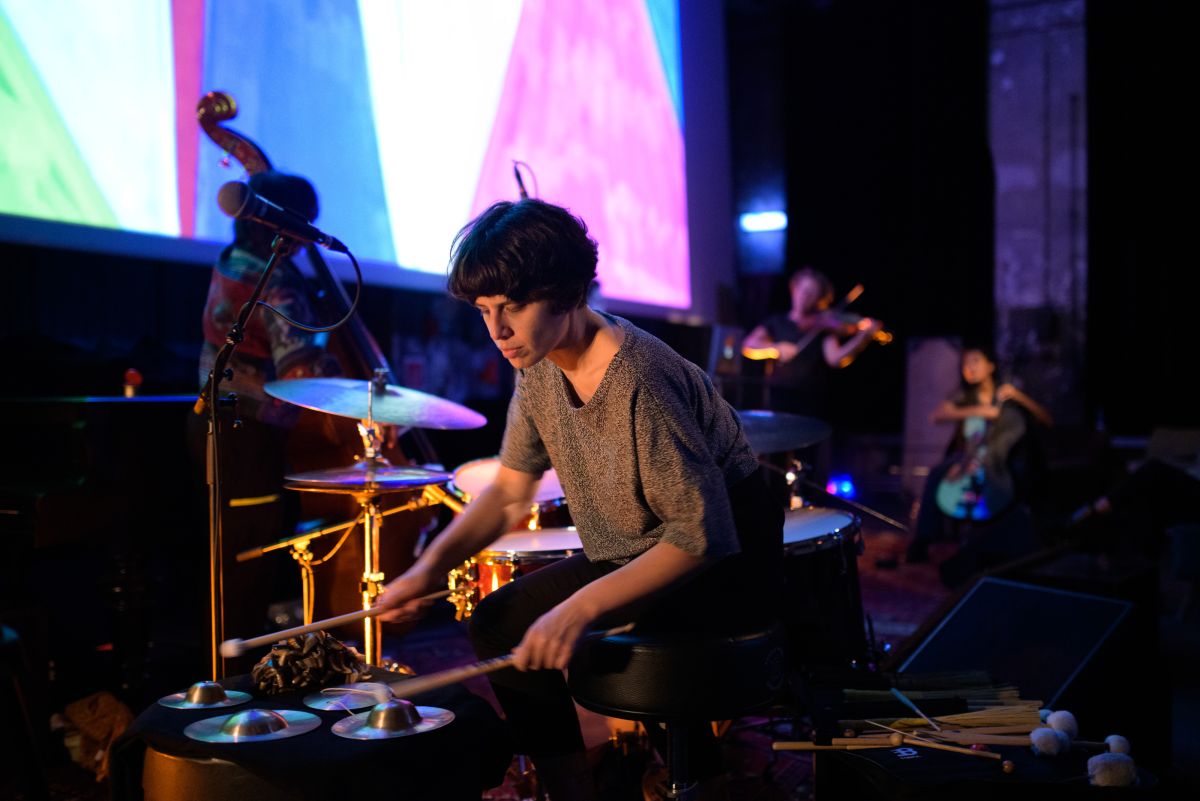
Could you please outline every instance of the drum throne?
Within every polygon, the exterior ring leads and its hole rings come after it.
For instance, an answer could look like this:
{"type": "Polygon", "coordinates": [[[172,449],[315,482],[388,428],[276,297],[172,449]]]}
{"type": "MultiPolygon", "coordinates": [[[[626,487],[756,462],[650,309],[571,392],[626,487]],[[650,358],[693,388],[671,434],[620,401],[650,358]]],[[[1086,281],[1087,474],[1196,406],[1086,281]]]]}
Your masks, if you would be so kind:
{"type": "Polygon", "coordinates": [[[784,688],[787,670],[782,626],[772,623],[701,634],[637,630],[583,642],[569,669],[569,687],[579,706],[605,716],[665,726],[669,798],[685,798],[693,785],[695,771],[689,763],[689,728],[701,722],[732,720],[774,703],[784,688]]]}

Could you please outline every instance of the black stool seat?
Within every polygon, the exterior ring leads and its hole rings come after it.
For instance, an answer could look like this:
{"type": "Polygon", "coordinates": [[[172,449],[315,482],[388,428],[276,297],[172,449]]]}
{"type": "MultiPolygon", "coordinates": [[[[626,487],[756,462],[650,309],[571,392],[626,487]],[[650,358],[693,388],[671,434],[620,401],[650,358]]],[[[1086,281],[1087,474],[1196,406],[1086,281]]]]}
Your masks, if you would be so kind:
{"type": "Polygon", "coordinates": [[[575,656],[568,673],[571,693],[582,707],[609,717],[678,723],[733,719],[773,702],[784,684],[786,670],[782,628],[772,623],[730,631],[698,632],[634,631],[583,642],[575,656]]]}

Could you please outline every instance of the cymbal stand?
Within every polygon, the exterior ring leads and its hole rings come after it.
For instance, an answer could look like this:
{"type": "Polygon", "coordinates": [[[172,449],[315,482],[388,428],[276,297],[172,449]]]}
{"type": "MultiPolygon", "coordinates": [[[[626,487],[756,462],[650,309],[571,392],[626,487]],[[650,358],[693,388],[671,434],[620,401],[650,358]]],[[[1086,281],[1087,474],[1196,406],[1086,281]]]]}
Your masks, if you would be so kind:
{"type": "Polygon", "coordinates": [[[293,544],[290,550],[292,557],[298,564],[301,574],[302,602],[302,615],[304,624],[311,623],[314,614],[315,592],[315,577],[313,567],[313,561],[314,555],[309,548],[310,539],[305,538],[297,541],[293,544]]]}
{"type": "MultiPolygon", "coordinates": [[[[287,548],[301,569],[303,620],[305,624],[311,623],[314,615],[315,585],[315,567],[327,561],[340,546],[340,541],[329,554],[317,559],[310,549],[311,541],[327,535],[354,528],[364,521],[361,513],[353,519],[286,538],[269,545],[248,549],[237,554],[235,559],[240,562],[258,558],[270,552],[287,548]]],[[[404,504],[381,511],[381,517],[424,508],[441,502],[456,512],[462,512],[463,506],[459,501],[436,485],[424,486],[421,496],[404,504]]]]}
{"type": "MultiPolygon", "coordinates": [[[[380,594],[385,578],[379,567],[379,536],[382,520],[378,495],[364,493],[356,497],[362,507],[361,519],[363,523],[364,545],[364,562],[363,575],[360,587],[363,610],[369,609],[373,606],[375,597],[380,594]]],[[[377,617],[364,618],[363,651],[365,660],[369,665],[378,666],[382,664],[379,651],[382,631],[380,622],[377,617]]]]}
{"type": "MultiPolygon", "coordinates": [[[[363,609],[370,609],[380,592],[385,578],[380,569],[379,549],[382,518],[378,494],[365,492],[356,496],[362,508],[360,516],[363,526],[364,546],[363,551],[364,567],[360,587],[363,609]]],[[[373,401],[375,394],[386,392],[386,373],[378,369],[368,386],[368,417],[357,425],[364,445],[364,456],[369,470],[376,465],[384,466],[388,463],[379,450],[382,443],[380,427],[373,418],[373,401]]],[[[376,616],[364,618],[363,649],[364,657],[368,665],[378,666],[382,665],[379,650],[382,639],[382,624],[376,616]]]]}

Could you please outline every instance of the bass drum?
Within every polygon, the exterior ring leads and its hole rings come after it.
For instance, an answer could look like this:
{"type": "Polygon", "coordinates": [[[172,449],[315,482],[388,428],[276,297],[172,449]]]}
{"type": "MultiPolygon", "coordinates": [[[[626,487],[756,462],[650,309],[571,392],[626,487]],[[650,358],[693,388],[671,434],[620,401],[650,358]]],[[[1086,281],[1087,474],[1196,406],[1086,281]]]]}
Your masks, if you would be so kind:
{"type": "Polygon", "coordinates": [[[867,644],[857,562],[862,546],[859,518],[839,510],[808,506],[786,512],[784,527],[784,558],[785,586],[783,619],[788,632],[794,666],[801,668],[824,667],[847,668],[862,664],[867,657],[867,644]]]}
{"type": "MultiPolygon", "coordinates": [[[[536,488],[531,506],[527,513],[521,517],[513,527],[513,531],[526,530],[534,531],[544,528],[564,528],[572,525],[565,497],[555,471],[552,467],[544,473],[536,488]]],[[[494,480],[500,467],[500,460],[498,456],[478,459],[463,464],[454,471],[450,489],[465,505],[481,494],[494,480]]]]}

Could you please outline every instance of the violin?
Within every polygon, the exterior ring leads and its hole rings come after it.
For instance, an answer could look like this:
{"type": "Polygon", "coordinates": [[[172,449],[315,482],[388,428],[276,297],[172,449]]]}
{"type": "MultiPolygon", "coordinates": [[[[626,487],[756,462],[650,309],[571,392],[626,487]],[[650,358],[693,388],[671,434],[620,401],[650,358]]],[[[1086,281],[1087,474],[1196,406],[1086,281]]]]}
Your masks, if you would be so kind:
{"type": "Polygon", "coordinates": [[[884,329],[881,321],[862,315],[836,308],[829,308],[818,312],[814,317],[815,321],[814,327],[828,333],[833,333],[843,337],[851,336],[858,332],[872,329],[872,340],[880,344],[887,344],[894,340],[893,335],[884,329]]]}
{"type": "MultiPolygon", "coordinates": [[[[824,334],[832,334],[845,340],[861,331],[871,331],[871,341],[884,345],[893,341],[894,337],[879,320],[848,311],[844,307],[857,298],[863,291],[863,284],[856,284],[838,304],[804,316],[804,321],[799,327],[806,333],[796,344],[797,354],[824,334]]],[[[780,350],[775,346],[759,347],[743,346],[742,355],[750,360],[774,360],[780,358],[780,350]]]]}

